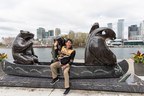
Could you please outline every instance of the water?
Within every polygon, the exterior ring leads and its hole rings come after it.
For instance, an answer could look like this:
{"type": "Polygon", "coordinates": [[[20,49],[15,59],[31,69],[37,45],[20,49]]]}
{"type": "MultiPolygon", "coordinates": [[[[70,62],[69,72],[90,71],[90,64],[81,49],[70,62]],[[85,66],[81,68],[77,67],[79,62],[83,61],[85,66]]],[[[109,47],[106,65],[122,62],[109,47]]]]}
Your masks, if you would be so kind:
{"type": "MultiPolygon", "coordinates": [[[[125,59],[130,58],[131,54],[131,53],[135,53],[139,50],[140,52],[144,52],[144,48],[110,48],[115,54],[117,57],[117,59],[125,59]]],[[[40,62],[41,61],[46,62],[51,61],[52,58],[51,53],[51,48],[34,48],[35,53],[38,57],[40,62]]],[[[84,59],[84,55],[85,49],[83,48],[75,48],[76,52],[76,54],[75,58],[78,59],[84,59]]],[[[12,55],[11,49],[9,48],[0,48],[0,53],[4,53],[8,54],[8,60],[12,61],[13,60],[12,55]]]]}

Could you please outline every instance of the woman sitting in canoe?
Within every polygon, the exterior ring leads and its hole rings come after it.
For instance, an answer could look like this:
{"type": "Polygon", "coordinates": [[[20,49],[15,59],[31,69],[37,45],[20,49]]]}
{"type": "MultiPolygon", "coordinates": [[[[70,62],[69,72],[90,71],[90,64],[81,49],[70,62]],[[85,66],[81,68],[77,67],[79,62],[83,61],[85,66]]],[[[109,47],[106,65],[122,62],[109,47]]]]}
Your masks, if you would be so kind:
{"type": "MultiPolygon", "coordinates": [[[[65,46],[63,46],[58,56],[58,61],[55,62],[50,65],[51,70],[52,74],[52,80],[50,84],[53,85],[57,82],[59,81],[58,74],[57,75],[57,70],[58,68],[62,68],[64,76],[64,85],[66,90],[65,90],[64,94],[68,94],[70,90],[69,77],[70,66],[73,62],[75,55],[76,51],[75,53],[75,49],[74,51],[72,45],[73,41],[71,39],[67,39],[65,43],[65,46]]],[[[55,42],[54,46],[55,48],[56,49],[58,42],[55,42]]]]}

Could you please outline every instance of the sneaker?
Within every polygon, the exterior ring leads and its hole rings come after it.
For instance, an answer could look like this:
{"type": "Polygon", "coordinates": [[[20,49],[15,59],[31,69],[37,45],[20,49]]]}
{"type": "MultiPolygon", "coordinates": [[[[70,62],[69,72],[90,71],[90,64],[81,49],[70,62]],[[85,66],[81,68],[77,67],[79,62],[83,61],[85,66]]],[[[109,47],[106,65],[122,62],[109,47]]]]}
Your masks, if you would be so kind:
{"type": "Polygon", "coordinates": [[[70,89],[71,88],[66,88],[65,92],[62,94],[66,94],[65,95],[69,93],[70,89]]]}
{"type": "Polygon", "coordinates": [[[50,85],[55,85],[57,81],[58,83],[59,79],[58,77],[54,79],[50,82],[50,85]]]}

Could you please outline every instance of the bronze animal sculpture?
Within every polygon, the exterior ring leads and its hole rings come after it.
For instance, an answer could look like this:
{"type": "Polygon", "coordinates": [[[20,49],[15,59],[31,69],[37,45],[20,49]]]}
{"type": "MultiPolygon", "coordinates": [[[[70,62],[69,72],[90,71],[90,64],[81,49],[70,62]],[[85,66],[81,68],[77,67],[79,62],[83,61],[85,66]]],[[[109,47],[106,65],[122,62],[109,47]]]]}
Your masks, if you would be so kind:
{"type": "Polygon", "coordinates": [[[54,62],[58,60],[58,58],[57,58],[62,48],[63,45],[64,47],[65,43],[65,39],[62,37],[58,36],[54,39],[54,43],[57,42],[58,42],[57,49],[54,48],[54,44],[53,43],[51,54],[52,54],[52,58],[51,62],[54,62]]]}
{"type": "Polygon", "coordinates": [[[105,27],[100,27],[99,29],[99,24],[97,23],[95,23],[92,27],[89,33],[89,34],[86,45],[85,56],[85,65],[91,65],[100,66],[109,65],[113,66],[111,65],[116,65],[117,62],[115,54],[107,47],[105,40],[109,38],[109,39],[114,40],[112,39],[116,39],[116,35],[114,31],[112,29],[105,27]]]}
{"type": "Polygon", "coordinates": [[[19,64],[36,64],[38,63],[38,59],[36,55],[34,54],[33,47],[32,48],[33,42],[32,42],[34,35],[34,34],[27,31],[24,31],[22,29],[15,39],[12,46],[12,53],[14,61],[14,63],[19,64]]]}

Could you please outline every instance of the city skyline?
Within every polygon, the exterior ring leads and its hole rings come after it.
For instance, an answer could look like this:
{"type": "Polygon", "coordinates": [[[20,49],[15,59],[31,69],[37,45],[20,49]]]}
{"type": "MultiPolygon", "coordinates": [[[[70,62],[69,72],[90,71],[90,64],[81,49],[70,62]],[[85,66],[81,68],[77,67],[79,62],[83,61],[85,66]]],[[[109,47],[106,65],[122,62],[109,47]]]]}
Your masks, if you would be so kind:
{"type": "MultiPolygon", "coordinates": [[[[117,24],[111,23],[112,22],[107,23],[107,26],[99,26],[102,27],[107,27],[112,29],[116,32],[117,38],[117,39],[121,39],[117,36],[119,35],[118,32],[118,26],[119,20],[121,23],[121,20],[123,24],[121,25],[123,25],[123,29],[121,29],[121,31],[123,30],[123,32],[121,32],[121,38],[123,35],[125,38],[123,39],[129,39],[129,35],[128,37],[129,33],[129,28],[131,25],[137,25],[139,29],[138,33],[139,32],[141,32],[137,34],[142,35],[143,34],[144,36],[144,20],[139,23],[138,25],[136,24],[127,25],[129,26],[126,28],[125,28],[124,24],[125,26],[125,19],[118,19],[117,22],[117,24]],[[122,33],[127,33],[127,36],[126,36],[122,33]],[[114,28],[112,27],[115,26],[114,28]],[[125,30],[127,31],[124,31],[125,30]]],[[[55,34],[57,34],[57,33],[55,33],[56,30],[60,31],[60,34],[58,31],[58,34],[59,34],[64,35],[61,31],[61,28],[56,28],[54,29],[50,28],[49,30],[46,28],[40,27],[36,29],[35,34],[35,38],[34,36],[35,39],[40,38],[42,38],[43,37],[44,39],[46,34],[44,32],[43,35],[44,36],[40,37],[37,36],[38,32],[36,32],[40,29],[42,31],[47,33],[46,29],[47,30],[50,31],[54,31],[53,35],[55,36],[59,36],[55,34]]],[[[70,28],[69,31],[66,33],[64,34],[68,34],[70,30],[71,32],[71,30],[70,28]]],[[[8,37],[15,37],[13,36],[5,36],[8,37]]],[[[74,29],[73,31],[77,33],[74,29]]],[[[90,31],[86,32],[84,33],[90,33],[88,32],[90,31]]],[[[77,32],[81,32],[83,31],[79,31],[77,32]]],[[[30,30],[25,30],[28,31],[30,30]]]]}
{"type": "Polygon", "coordinates": [[[113,24],[113,29],[117,34],[117,27],[116,29],[117,20],[123,18],[121,19],[125,19],[125,37],[129,36],[128,35],[128,26],[133,25],[139,25],[144,20],[143,15],[144,17],[143,9],[144,7],[140,0],[127,0],[123,2],[121,1],[123,0],[103,0],[99,1],[95,0],[84,0],[86,1],[80,0],[75,1],[73,0],[23,0],[25,1],[17,0],[0,0],[0,9],[1,13],[0,18],[0,38],[3,37],[16,36],[19,32],[19,30],[27,30],[36,34],[36,29],[41,26],[41,27],[53,29],[59,27],[57,28],[61,28],[61,30],[62,34],[66,34],[70,31],[68,30],[73,30],[76,32],[89,32],[89,31],[94,22],[99,22],[102,27],[106,27],[109,22],[113,24]],[[135,6],[135,5],[139,5],[140,6],[135,6]]]}
{"type": "Polygon", "coordinates": [[[36,34],[35,39],[44,40],[42,39],[47,38],[61,35],[61,31],[60,28],[55,28],[55,30],[49,29],[51,30],[46,31],[45,28],[39,27],[37,30],[36,34]],[[36,39],[36,37],[37,37],[37,38],[36,39]]]}

